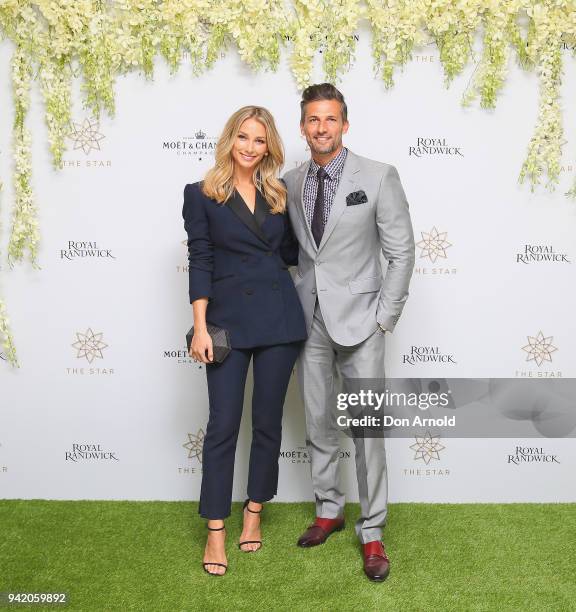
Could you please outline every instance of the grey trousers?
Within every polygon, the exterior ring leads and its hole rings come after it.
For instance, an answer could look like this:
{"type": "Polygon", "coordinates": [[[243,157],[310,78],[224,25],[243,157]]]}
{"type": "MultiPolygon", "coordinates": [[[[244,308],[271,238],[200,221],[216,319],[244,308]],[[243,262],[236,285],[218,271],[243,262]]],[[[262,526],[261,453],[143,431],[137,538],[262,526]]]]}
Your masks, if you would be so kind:
{"type": "MultiPolygon", "coordinates": [[[[310,334],[299,357],[297,368],[306,417],[307,445],[311,463],[311,474],[316,502],[316,516],[323,518],[338,518],[344,515],[345,496],[341,489],[339,468],[340,446],[340,430],[336,421],[335,399],[337,372],[343,378],[384,378],[385,333],[378,328],[372,335],[358,345],[347,347],[335,343],[328,334],[317,301],[310,334]]],[[[387,515],[387,477],[384,438],[354,438],[356,467],[361,515],[355,526],[358,537],[362,543],[380,540],[387,515]]]]}

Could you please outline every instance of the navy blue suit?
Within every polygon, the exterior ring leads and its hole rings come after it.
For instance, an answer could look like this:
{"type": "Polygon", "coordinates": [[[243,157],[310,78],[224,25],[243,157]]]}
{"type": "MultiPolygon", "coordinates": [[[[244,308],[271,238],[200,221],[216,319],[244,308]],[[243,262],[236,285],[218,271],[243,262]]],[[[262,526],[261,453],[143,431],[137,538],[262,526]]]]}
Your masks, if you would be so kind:
{"type": "Polygon", "coordinates": [[[230,515],[235,451],[243,408],[244,390],[249,363],[253,359],[252,439],[248,481],[248,498],[260,503],[270,500],[277,490],[282,414],[286,391],[294,364],[307,333],[303,311],[287,265],[297,265],[298,249],[287,214],[272,214],[263,196],[256,189],[256,206],[253,214],[237,191],[226,203],[220,204],[204,195],[199,182],[185,186],[183,215],[188,236],[189,266],[189,295],[191,303],[200,298],[208,298],[206,321],[229,330],[232,350],[224,362],[206,365],[210,411],[203,449],[203,471],[199,511],[204,518],[221,519],[230,515]]]}
{"type": "Polygon", "coordinates": [[[237,192],[223,205],[202,194],[200,182],[185,186],[183,215],[188,236],[189,262],[189,292],[190,302],[202,297],[209,298],[206,316],[207,322],[229,330],[232,348],[244,348],[285,343],[305,339],[307,334],[302,307],[287,267],[297,263],[298,247],[291,230],[288,214],[271,214],[267,204],[260,192],[256,190],[256,207],[253,215],[237,192]]]}

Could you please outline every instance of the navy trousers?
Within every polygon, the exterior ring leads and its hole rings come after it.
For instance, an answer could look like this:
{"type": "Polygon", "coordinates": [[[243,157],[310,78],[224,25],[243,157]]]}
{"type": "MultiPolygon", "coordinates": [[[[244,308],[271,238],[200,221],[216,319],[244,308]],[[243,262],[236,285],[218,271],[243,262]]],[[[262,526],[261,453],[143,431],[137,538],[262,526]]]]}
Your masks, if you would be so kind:
{"type": "Polygon", "coordinates": [[[250,456],[247,495],[251,500],[262,503],[271,500],[277,491],[278,475],[278,462],[281,440],[283,406],[291,374],[302,342],[244,349],[234,349],[221,364],[210,364],[206,366],[209,400],[209,418],[203,448],[203,467],[199,511],[201,516],[208,519],[223,519],[230,516],[235,453],[243,407],[245,385],[250,359],[253,359],[252,438],[250,456]]]}

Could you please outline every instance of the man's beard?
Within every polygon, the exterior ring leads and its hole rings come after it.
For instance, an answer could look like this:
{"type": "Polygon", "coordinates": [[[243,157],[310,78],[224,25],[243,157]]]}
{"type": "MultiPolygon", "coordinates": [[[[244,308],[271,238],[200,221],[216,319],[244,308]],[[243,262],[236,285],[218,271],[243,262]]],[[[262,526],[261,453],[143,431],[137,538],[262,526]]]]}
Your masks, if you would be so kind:
{"type": "Polygon", "coordinates": [[[313,139],[308,140],[308,144],[312,152],[318,154],[328,154],[334,152],[339,146],[340,142],[333,138],[330,143],[327,144],[320,148],[318,146],[313,139]]]}

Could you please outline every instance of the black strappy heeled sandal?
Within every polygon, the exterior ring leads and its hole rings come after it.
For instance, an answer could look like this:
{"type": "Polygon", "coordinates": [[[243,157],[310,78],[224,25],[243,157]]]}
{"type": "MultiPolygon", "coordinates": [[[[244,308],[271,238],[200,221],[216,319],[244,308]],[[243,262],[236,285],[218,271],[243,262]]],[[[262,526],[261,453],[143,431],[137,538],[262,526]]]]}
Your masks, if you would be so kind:
{"type": "MultiPolygon", "coordinates": [[[[227,565],[225,564],[214,562],[203,562],[203,568],[205,572],[212,576],[224,576],[227,570],[227,565]],[[206,567],[212,565],[223,567],[226,569],[222,574],[213,572],[210,572],[206,567]]],[[[224,525],[218,528],[214,528],[207,526],[208,531],[221,531],[225,529],[224,525]]]]}
{"type": "MultiPolygon", "coordinates": [[[[243,552],[248,553],[252,552],[256,552],[261,549],[263,544],[261,540],[254,540],[252,541],[243,541],[238,543],[238,548],[243,552]],[[258,548],[254,550],[243,550],[242,546],[247,544],[259,544],[258,548]]],[[[263,506],[259,511],[251,510],[248,506],[250,500],[249,498],[245,500],[243,506],[243,510],[246,509],[249,513],[259,514],[262,512],[263,506]]]]}

